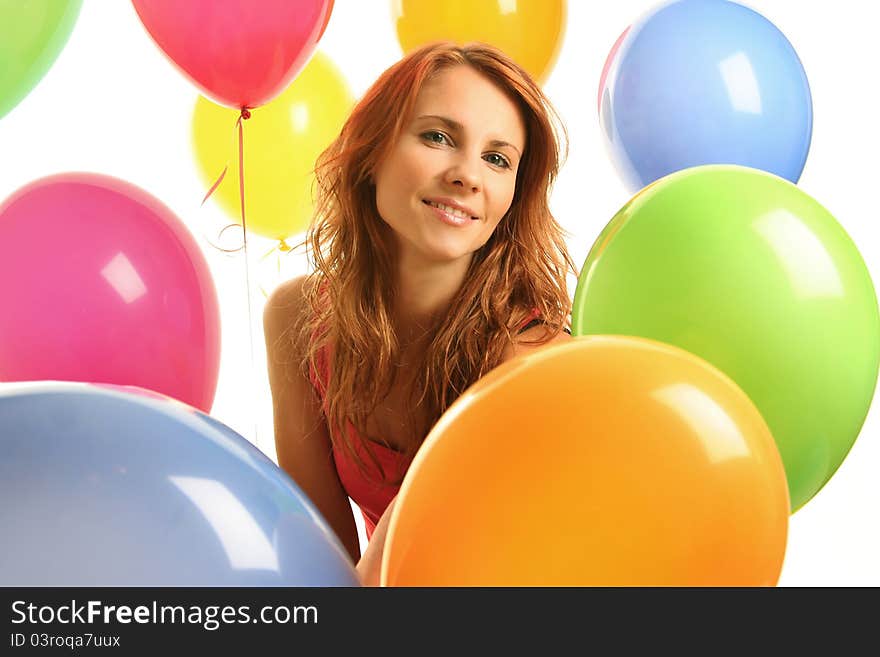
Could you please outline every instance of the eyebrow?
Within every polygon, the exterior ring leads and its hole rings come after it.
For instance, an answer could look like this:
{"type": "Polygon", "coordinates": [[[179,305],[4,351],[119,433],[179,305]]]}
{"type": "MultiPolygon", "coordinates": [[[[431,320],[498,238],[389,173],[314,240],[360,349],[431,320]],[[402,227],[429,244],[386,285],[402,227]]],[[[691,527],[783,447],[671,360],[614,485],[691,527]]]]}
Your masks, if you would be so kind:
{"type": "MultiPolygon", "coordinates": [[[[432,119],[440,121],[452,129],[460,132],[464,132],[464,126],[460,123],[450,118],[438,115],[423,115],[416,118],[416,120],[427,119],[432,119]]],[[[515,146],[508,142],[501,140],[493,140],[488,144],[493,147],[509,147],[513,149],[521,159],[521,152],[515,146]]]]}

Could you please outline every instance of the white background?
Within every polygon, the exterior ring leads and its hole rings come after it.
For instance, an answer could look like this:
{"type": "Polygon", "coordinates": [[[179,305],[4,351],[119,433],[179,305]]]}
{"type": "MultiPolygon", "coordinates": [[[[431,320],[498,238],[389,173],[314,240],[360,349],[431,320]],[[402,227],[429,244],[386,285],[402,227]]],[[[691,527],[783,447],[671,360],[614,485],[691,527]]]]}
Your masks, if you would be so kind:
{"type": "MultiPolygon", "coordinates": [[[[19,105],[0,120],[0,200],[33,179],[64,171],[95,171],[125,179],[148,190],[173,209],[199,240],[214,276],[220,300],[223,343],[220,377],[212,413],[275,458],[260,323],[262,296],[254,296],[253,366],[242,257],[228,257],[212,249],[206,237],[226,220],[211,202],[199,208],[205,189],[197,175],[190,145],[190,121],[197,92],[169,63],[147,35],[129,2],[118,0],[86,0],[70,40],[49,73],[19,105]]],[[[757,0],[747,3],[783,30],[802,60],[813,94],[814,130],[809,158],[799,186],[826,206],[840,221],[861,251],[875,281],[880,280],[880,235],[876,186],[880,134],[876,127],[879,93],[875,70],[880,57],[874,22],[865,13],[869,4],[854,0],[837,1],[757,0]]],[[[573,236],[568,246],[580,267],[597,234],[629,197],[606,156],[597,119],[596,93],[603,62],[619,33],[655,4],[646,0],[620,0],[598,3],[572,0],[561,54],[544,89],[565,120],[570,136],[570,155],[553,193],[553,211],[573,236]]],[[[780,586],[880,585],[880,476],[880,415],[875,404],[848,458],[824,489],[791,519],[787,553],[780,586]]],[[[391,18],[391,3],[385,0],[338,0],[320,47],[341,69],[356,99],[381,72],[401,56],[391,18]]],[[[302,256],[284,258],[280,274],[264,268],[251,274],[267,288],[306,269],[302,256]]],[[[254,237],[250,253],[260,255],[273,245],[254,237]]]]}

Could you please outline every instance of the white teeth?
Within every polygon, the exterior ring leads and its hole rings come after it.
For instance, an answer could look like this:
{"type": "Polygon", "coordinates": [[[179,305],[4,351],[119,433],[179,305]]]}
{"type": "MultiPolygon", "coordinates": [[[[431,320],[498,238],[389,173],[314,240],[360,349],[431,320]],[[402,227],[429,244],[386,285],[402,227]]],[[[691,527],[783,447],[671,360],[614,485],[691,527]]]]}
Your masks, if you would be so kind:
{"type": "Polygon", "coordinates": [[[429,201],[428,200],[428,204],[452,215],[462,218],[471,218],[467,213],[460,210],[447,205],[442,204],[429,201]]]}

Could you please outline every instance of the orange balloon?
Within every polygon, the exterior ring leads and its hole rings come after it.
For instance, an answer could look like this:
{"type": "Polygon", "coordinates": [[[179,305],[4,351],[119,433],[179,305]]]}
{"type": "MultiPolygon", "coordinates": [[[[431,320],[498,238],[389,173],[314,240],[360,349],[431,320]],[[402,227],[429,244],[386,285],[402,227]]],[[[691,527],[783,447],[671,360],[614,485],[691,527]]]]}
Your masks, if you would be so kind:
{"type": "Polygon", "coordinates": [[[688,351],[646,339],[617,336],[586,336],[543,348],[501,365],[467,390],[438,421],[409,468],[392,513],[382,563],[381,584],[387,586],[771,586],[778,581],[784,557],[790,508],[784,467],[768,427],[750,399],[724,374],[688,351]]]}

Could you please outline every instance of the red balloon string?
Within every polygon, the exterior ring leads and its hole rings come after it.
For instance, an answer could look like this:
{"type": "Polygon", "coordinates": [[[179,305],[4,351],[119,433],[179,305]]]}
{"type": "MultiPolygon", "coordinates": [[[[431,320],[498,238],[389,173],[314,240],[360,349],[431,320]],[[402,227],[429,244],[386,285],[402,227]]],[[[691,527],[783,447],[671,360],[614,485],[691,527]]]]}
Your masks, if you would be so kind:
{"type": "MultiPolygon", "coordinates": [[[[240,209],[240,215],[243,238],[242,246],[235,249],[217,248],[227,253],[232,253],[244,250],[244,258],[247,306],[247,311],[250,359],[252,374],[256,378],[256,366],[254,354],[254,342],[253,313],[251,297],[250,272],[248,257],[247,235],[245,201],[243,127],[242,121],[251,118],[251,112],[246,108],[242,108],[234,127],[238,134],[238,150],[240,209]]],[[[227,161],[220,175],[210,188],[203,199],[201,205],[207,201],[223,180],[228,170],[229,162],[227,161]]],[[[258,441],[258,423],[255,416],[254,437],[258,441]]],[[[220,232],[220,238],[227,229],[237,225],[233,223],[226,226],[220,232]]],[[[253,395],[258,396],[258,386],[252,384],[253,395]]]]}
{"type": "Polygon", "coordinates": [[[254,352],[254,336],[253,315],[251,295],[250,270],[248,255],[245,203],[244,166],[243,128],[242,120],[250,119],[251,113],[247,108],[242,108],[240,116],[236,123],[238,130],[239,181],[240,203],[240,215],[243,234],[243,242],[248,318],[248,327],[252,382],[251,386],[254,415],[254,444],[260,446],[259,428],[260,388],[258,382],[257,367],[254,352]]]}
{"type": "MultiPolygon", "coordinates": [[[[218,177],[206,193],[201,202],[200,206],[203,206],[223,181],[228,170],[229,162],[227,161],[218,177]]],[[[238,130],[239,136],[239,147],[241,150],[241,142],[242,120],[248,120],[251,116],[251,112],[246,108],[242,108],[239,116],[233,128],[233,136],[238,130]]],[[[215,248],[226,253],[236,253],[245,248],[245,244],[236,248],[224,248],[212,243],[210,244],[215,248]]],[[[218,238],[222,239],[222,236],[228,229],[238,225],[233,222],[219,231],[218,238]]],[[[243,194],[243,175],[240,175],[240,192],[243,194]]],[[[244,216],[243,195],[242,196],[242,219],[244,222],[244,216]]],[[[243,159],[240,152],[240,164],[243,159]]],[[[244,223],[241,223],[243,231],[245,227],[244,223]]]]}
{"type": "Polygon", "coordinates": [[[210,188],[204,197],[200,205],[204,205],[207,200],[213,193],[225,177],[228,167],[228,162],[224,167],[221,173],[217,179],[210,188]]]}
{"type": "Polygon", "coordinates": [[[253,314],[252,309],[248,255],[245,200],[244,169],[243,128],[242,121],[250,118],[250,113],[246,108],[242,108],[240,116],[236,123],[238,130],[239,187],[240,197],[240,215],[243,232],[243,243],[247,299],[250,354],[252,368],[256,368],[254,356],[253,314]]]}
{"type": "MultiPolygon", "coordinates": [[[[213,193],[224,179],[228,169],[228,160],[219,176],[210,188],[202,200],[201,204],[202,206],[213,193]]],[[[241,128],[241,122],[251,117],[250,111],[246,108],[242,108],[239,116],[234,126],[233,130],[238,129],[240,134],[241,128]]]]}
{"type": "Polygon", "coordinates": [[[239,168],[240,215],[244,238],[243,242],[245,251],[247,253],[247,235],[245,213],[245,207],[243,155],[243,128],[242,121],[250,118],[251,114],[246,108],[242,108],[241,113],[236,123],[238,131],[238,146],[239,168]]]}

